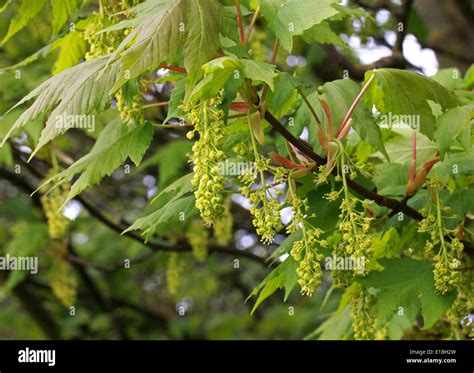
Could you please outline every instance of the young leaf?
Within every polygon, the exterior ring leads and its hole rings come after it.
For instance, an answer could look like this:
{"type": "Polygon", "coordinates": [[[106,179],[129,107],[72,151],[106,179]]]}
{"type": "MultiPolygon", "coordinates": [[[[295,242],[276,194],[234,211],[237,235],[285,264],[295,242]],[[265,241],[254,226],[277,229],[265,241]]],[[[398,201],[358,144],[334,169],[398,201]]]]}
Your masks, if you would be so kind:
{"type": "Polygon", "coordinates": [[[372,271],[365,278],[356,280],[367,287],[372,287],[380,290],[377,304],[379,312],[379,318],[383,320],[392,315],[398,307],[407,307],[419,299],[421,302],[421,311],[424,322],[424,329],[430,328],[436,321],[444,315],[454,301],[455,295],[453,292],[443,295],[439,295],[436,291],[434,286],[433,269],[432,264],[426,261],[416,260],[408,258],[399,258],[395,259],[382,259],[378,262],[386,269],[380,272],[372,271]]]}
{"type": "Polygon", "coordinates": [[[82,0],[51,0],[52,16],[52,34],[55,35],[57,34],[68,20],[72,13],[74,13],[82,4],[82,0]]]}
{"type": "Polygon", "coordinates": [[[198,211],[195,206],[195,196],[188,196],[180,198],[174,198],[162,207],[150,214],[144,217],[138,219],[121,234],[134,230],[141,230],[143,235],[149,240],[159,226],[171,222],[179,223],[180,219],[180,216],[184,216],[186,219],[195,215],[199,212],[198,211]]]}
{"type": "Polygon", "coordinates": [[[289,295],[296,285],[298,278],[296,271],[298,264],[290,255],[286,260],[270,273],[252,292],[249,296],[246,301],[253,296],[259,295],[251,312],[252,315],[264,299],[265,300],[277,290],[283,288],[285,289],[284,301],[286,301],[289,295]]]}
{"type": "Polygon", "coordinates": [[[153,133],[153,127],[149,124],[134,126],[129,126],[115,122],[111,122],[103,131],[99,136],[94,146],[88,154],[78,160],[67,169],[56,175],[48,182],[53,180],[59,183],[70,181],[77,173],[82,173],[72,186],[70,191],[64,203],[65,204],[88,187],[92,186],[100,182],[103,177],[111,175],[128,157],[133,163],[138,166],[146,150],[149,146],[151,142],[153,133]]]}
{"type": "Polygon", "coordinates": [[[190,27],[184,47],[184,64],[188,72],[188,92],[201,77],[202,73],[201,66],[211,59],[219,48],[219,34],[222,12],[222,6],[215,0],[189,0],[189,6],[187,23],[190,27]]]}
{"type": "Polygon", "coordinates": [[[101,78],[97,80],[97,76],[106,64],[108,57],[104,56],[75,66],[52,77],[43,83],[17,103],[10,111],[33,98],[36,98],[35,102],[20,116],[3,140],[2,146],[16,128],[20,128],[36,118],[41,114],[54,108],[50,115],[42,132],[39,143],[30,158],[34,156],[40,148],[57,136],[66,132],[70,127],[63,125],[58,125],[58,119],[65,115],[85,115],[104,110],[111,100],[109,93],[117,77],[118,67],[116,63],[109,66],[101,78]]]}
{"type": "Polygon", "coordinates": [[[60,52],[54,66],[53,74],[57,74],[79,63],[86,53],[86,49],[87,45],[80,32],[73,31],[69,33],[62,37],[54,41],[51,46],[51,52],[59,48],[60,52]]]}
{"type": "Polygon", "coordinates": [[[474,108],[473,104],[468,106],[463,106],[451,109],[446,112],[437,118],[437,126],[435,134],[436,143],[438,144],[440,152],[441,158],[444,158],[445,153],[449,150],[450,146],[457,140],[466,151],[469,150],[471,143],[471,129],[473,124],[474,114],[474,108]]]}
{"type": "Polygon", "coordinates": [[[8,40],[25,27],[26,27],[30,20],[34,18],[41,11],[45,4],[46,4],[47,0],[22,0],[17,16],[11,20],[7,33],[3,39],[1,43],[5,44],[8,40]]]}
{"type": "Polygon", "coordinates": [[[262,62],[244,59],[241,59],[240,62],[242,63],[244,76],[252,80],[261,81],[265,82],[269,86],[272,91],[274,90],[274,80],[277,75],[274,65],[262,62]]]}
{"type": "Polygon", "coordinates": [[[429,100],[439,104],[444,109],[452,108],[461,104],[460,100],[455,94],[444,87],[434,80],[416,73],[403,70],[393,69],[386,68],[367,72],[365,77],[366,81],[374,74],[376,79],[369,86],[364,99],[370,109],[374,106],[383,114],[391,113],[392,115],[409,116],[413,118],[419,118],[420,130],[422,133],[432,139],[434,134],[436,121],[428,101],[429,100]]]}
{"type": "Polygon", "coordinates": [[[291,52],[293,45],[292,37],[296,35],[301,35],[305,31],[318,24],[324,20],[338,13],[338,12],[332,5],[337,1],[333,0],[321,0],[317,1],[309,0],[289,0],[280,7],[274,21],[274,30],[280,41],[282,46],[286,51],[291,52]]]}

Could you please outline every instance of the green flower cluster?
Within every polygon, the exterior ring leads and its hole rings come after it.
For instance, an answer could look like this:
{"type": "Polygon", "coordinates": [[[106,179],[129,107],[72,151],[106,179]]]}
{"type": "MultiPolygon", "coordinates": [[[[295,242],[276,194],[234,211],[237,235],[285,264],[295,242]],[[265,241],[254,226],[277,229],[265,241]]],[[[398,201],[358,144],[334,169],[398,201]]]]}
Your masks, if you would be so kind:
{"type": "MultiPolygon", "coordinates": [[[[337,243],[334,247],[333,254],[337,257],[349,257],[357,263],[363,263],[365,264],[369,262],[373,254],[372,241],[369,231],[372,218],[367,216],[365,212],[370,206],[370,201],[366,200],[360,200],[349,192],[344,181],[344,185],[341,190],[328,193],[325,198],[331,201],[337,200],[342,192],[344,196],[340,206],[339,223],[339,230],[342,235],[342,242],[337,243]]],[[[363,267],[351,270],[346,269],[342,270],[334,270],[332,273],[336,287],[347,287],[350,283],[354,275],[366,275],[366,264],[363,267]]],[[[344,175],[343,180],[345,181],[344,175]]]]}
{"type": "MultiPolygon", "coordinates": [[[[452,337],[458,339],[474,339],[474,324],[469,317],[474,311],[474,297],[471,295],[474,294],[474,271],[464,270],[466,271],[459,271],[458,279],[456,288],[457,290],[457,296],[455,301],[447,314],[447,318],[451,325],[452,337]]],[[[465,264],[469,267],[472,267],[474,261],[470,260],[470,262],[465,264]]]]}
{"type": "Polygon", "coordinates": [[[180,286],[181,282],[181,275],[184,269],[184,263],[180,259],[178,253],[174,252],[170,254],[168,259],[166,272],[167,286],[169,291],[172,295],[176,295],[180,286]]]}
{"type": "Polygon", "coordinates": [[[298,283],[301,289],[301,294],[311,296],[321,283],[322,273],[321,262],[325,256],[317,252],[318,245],[323,246],[325,241],[319,240],[319,237],[322,232],[318,229],[311,227],[303,227],[303,238],[294,243],[290,253],[295,260],[300,263],[297,269],[298,279],[298,283]]]}
{"type": "Polygon", "coordinates": [[[193,220],[189,226],[186,232],[186,237],[189,242],[191,246],[192,250],[194,256],[198,261],[203,262],[206,258],[208,254],[208,250],[207,246],[208,242],[208,233],[206,229],[200,220],[193,220]]]}
{"type": "MultiPolygon", "coordinates": [[[[48,223],[48,228],[50,239],[60,239],[65,237],[69,228],[70,221],[65,217],[60,209],[64,202],[69,190],[69,184],[61,184],[49,192],[44,194],[40,198],[41,204],[48,223]]],[[[55,171],[52,169],[45,177],[44,181],[48,180],[55,175],[55,171]]],[[[41,191],[45,193],[45,190],[41,191]]]]}
{"type": "Polygon", "coordinates": [[[371,340],[375,339],[376,328],[375,327],[375,318],[371,310],[372,307],[375,301],[375,297],[369,294],[365,288],[362,287],[356,291],[352,292],[350,297],[351,303],[351,314],[353,322],[354,338],[357,340],[371,340]]]}
{"type": "Polygon", "coordinates": [[[463,249],[463,244],[456,236],[458,232],[457,229],[448,229],[443,222],[443,214],[450,213],[450,207],[443,207],[440,199],[438,190],[441,186],[437,180],[429,179],[428,185],[433,196],[433,200],[427,208],[420,211],[424,218],[420,222],[418,228],[418,232],[423,233],[427,233],[429,237],[425,244],[425,256],[433,260],[434,266],[434,276],[436,289],[440,294],[444,294],[457,284],[460,271],[457,271],[461,264],[461,260],[463,249]]]}
{"type": "Polygon", "coordinates": [[[228,245],[231,241],[233,237],[233,217],[231,211],[231,199],[227,198],[224,203],[224,210],[223,214],[215,223],[213,227],[214,229],[214,235],[218,244],[222,246],[228,245]]]}
{"type": "Polygon", "coordinates": [[[322,273],[321,262],[325,256],[318,252],[318,247],[328,247],[327,240],[321,240],[320,237],[323,232],[318,228],[313,227],[309,222],[305,221],[306,213],[308,206],[308,200],[299,198],[296,194],[291,178],[289,181],[289,203],[293,211],[292,221],[288,224],[286,229],[288,234],[300,231],[303,233],[302,238],[294,243],[290,253],[295,261],[300,262],[297,270],[298,278],[298,283],[301,289],[301,294],[311,296],[321,283],[322,273]]]}
{"type": "Polygon", "coordinates": [[[124,94],[123,89],[120,89],[115,95],[117,106],[122,122],[129,125],[132,124],[138,124],[143,123],[144,119],[144,112],[142,108],[142,103],[143,99],[142,95],[138,92],[129,100],[127,101],[124,94]]]}
{"type": "Polygon", "coordinates": [[[285,170],[270,166],[270,160],[264,158],[256,153],[256,165],[255,170],[248,170],[244,174],[239,176],[239,179],[243,184],[240,190],[242,195],[249,198],[249,202],[253,206],[249,209],[253,217],[252,222],[256,229],[257,234],[261,237],[262,242],[267,243],[273,242],[275,236],[283,227],[280,216],[280,212],[282,207],[278,199],[280,192],[267,187],[264,173],[268,172],[273,174],[275,180],[279,180],[283,179],[285,170]],[[258,175],[260,175],[260,185],[254,189],[251,188],[257,180],[258,175]]]}
{"type": "Polygon", "coordinates": [[[193,169],[194,175],[191,183],[198,189],[195,191],[196,203],[196,207],[200,210],[201,217],[207,226],[211,226],[222,215],[223,210],[225,178],[220,171],[219,164],[226,159],[226,155],[222,149],[224,138],[224,128],[222,120],[223,114],[217,107],[222,103],[223,91],[221,91],[219,95],[208,102],[197,104],[189,104],[181,105],[180,109],[187,113],[186,117],[194,127],[193,131],[188,132],[187,137],[191,139],[198,133],[199,137],[192,147],[192,152],[190,160],[194,165],[193,169]]]}
{"type": "Polygon", "coordinates": [[[342,234],[342,237],[346,244],[345,247],[346,252],[353,258],[363,258],[364,262],[368,261],[372,254],[372,242],[371,237],[368,233],[372,218],[365,215],[365,211],[359,211],[355,208],[360,201],[365,210],[370,205],[368,200],[361,201],[349,193],[348,198],[344,199],[340,206],[341,212],[339,216],[340,220],[339,224],[339,228],[342,234]]]}

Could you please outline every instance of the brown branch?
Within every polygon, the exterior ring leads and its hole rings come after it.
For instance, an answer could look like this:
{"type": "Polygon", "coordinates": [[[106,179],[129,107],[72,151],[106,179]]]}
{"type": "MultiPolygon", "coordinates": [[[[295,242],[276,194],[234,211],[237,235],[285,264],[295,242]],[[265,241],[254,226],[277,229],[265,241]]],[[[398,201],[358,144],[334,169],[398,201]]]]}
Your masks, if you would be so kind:
{"type": "MultiPolygon", "coordinates": [[[[401,212],[417,221],[421,221],[423,217],[418,211],[409,206],[405,203],[392,198],[387,197],[380,195],[373,191],[366,188],[355,181],[348,178],[347,182],[348,186],[356,193],[365,198],[373,201],[380,206],[387,207],[396,212],[401,212]]],[[[317,166],[326,165],[326,159],[315,153],[309,145],[298,139],[289,132],[284,127],[268,110],[265,114],[265,119],[269,122],[273,129],[279,133],[289,142],[305,155],[312,159],[316,164],[317,166]]],[[[474,249],[467,241],[462,241],[465,248],[470,254],[474,254],[474,249]]],[[[337,170],[333,169],[333,174],[337,175],[337,170]]],[[[451,239],[451,237],[447,237],[447,239],[451,239]]]]}

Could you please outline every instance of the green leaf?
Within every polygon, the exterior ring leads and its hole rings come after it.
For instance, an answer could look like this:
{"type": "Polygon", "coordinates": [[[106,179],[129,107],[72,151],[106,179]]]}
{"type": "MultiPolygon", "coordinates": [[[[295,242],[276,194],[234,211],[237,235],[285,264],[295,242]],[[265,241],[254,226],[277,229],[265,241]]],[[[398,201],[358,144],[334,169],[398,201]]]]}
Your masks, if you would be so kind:
{"type": "Polygon", "coordinates": [[[472,89],[474,86],[474,64],[472,64],[466,72],[464,78],[464,88],[467,90],[472,89]]]}
{"type": "MultiPolygon", "coordinates": [[[[201,66],[213,57],[219,46],[219,35],[222,7],[216,0],[151,0],[149,5],[141,4],[134,10],[140,22],[121,43],[109,61],[119,58],[121,62],[121,76],[112,90],[118,89],[128,78],[134,78],[145,72],[158,67],[162,63],[171,64],[178,61],[180,57],[184,54],[184,65],[188,72],[186,92],[190,93],[191,89],[203,74],[201,66]]],[[[139,22],[125,24],[125,28],[132,26],[139,22]]]]}
{"type": "Polygon", "coordinates": [[[202,74],[201,66],[210,60],[219,48],[219,33],[222,14],[222,6],[215,0],[189,0],[188,18],[187,23],[189,30],[184,47],[184,65],[188,71],[187,80],[187,91],[190,91],[196,82],[201,78],[202,74]]]}
{"type": "Polygon", "coordinates": [[[273,264],[274,263],[282,256],[290,253],[294,243],[302,238],[302,233],[303,232],[299,231],[291,234],[283,241],[277,249],[275,249],[268,259],[269,260],[271,259],[273,264]]]}
{"type": "Polygon", "coordinates": [[[445,295],[439,295],[436,291],[434,286],[433,269],[432,264],[426,261],[416,260],[408,258],[395,259],[382,259],[378,262],[386,269],[380,272],[372,271],[365,278],[356,280],[367,287],[372,287],[379,290],[377,305],[379,313],[379,318],[384,320],[388,317],[392,316],[395,310],[399,307],[408,307],[419,299],[421,302],[421,311],[424,322],[424,329],[428,329],[445,314],[455,299],[455,294],[451,292],[445,295]]]}
{"type": "MultiPolygon", "coordinates": [[[[392,138],[385,143],[385,147],[390,158],[391,162],[406,165],[410,164],[412,157],[412,137],[413,129],[402,129],[394,130],[398,135],[392,138]]],[[[438,150],[437,145],[424,135],[420,133],[417,133],[417,170],[420,170],[425,162],[434,158],[438,150]]],[[[377,153],[373,156],[382,159],[381,153],[377,153]]]]}
{"type": "Polygon", "coordinates": [[[55,35],[57,34],[68,20],[72,13],[74,13],[82,4],[82,0],[51,0],[52,16],[52,34],[55,35]]]}
{"type": "Polygon", "coordinates": [[[84,56],[86,52],[87,45],[80,32],[74,32],[69,33],[62,37],[54,41],[51,46],[51,51],[58,49],[60,50],[59,56],[54,65],[53,74],[57,74],[60,72],[78,64],[84,56]]]}
{"type": "Polygon", "coordinates": [[[293,45],[292,37],[296,35],[302,35],[304,31],[309,29],[326,19],[338,13],[338,12],[332,5],[337,1],[333,0],[320,0],[316,2],[312,0],[289,0],[279,8],[274,23],[274,30],[280,41],[282,46],[286,51],[291,52],[293,45]]]}
{"type": "Polygon", "coordinates": [[[304,42],[308,43],[331,44],[346,48],[348,48],[347,44],[332,30],[328,21],[324,21],[316,25],[315,25],[308,30],[304,32],[303,36],[304,42]]]}
{"type": "Polygon", "coordinates": [[[277,75],[274,65],[258,61],[242,59],[240,61],[243,67],[243,73],[246,78],[253,80],[265,82],[269,86],[272,91],[274,90],[274,80],[277,75]]]}
{"type": "Polygon", "coordinates": [[[167,118],[163,121],[166,123],[172,118],[183,118],[184,114],[178,107],[183,103],[185,94],[186,79],[184,78],[178,81],[175,86],[172,90],[170,94],[170,98],[168,108],[167,118]]]}
{"type": "MultiPolygon", "coordinates": [[[[206,100],[211,98],[217,94],[225,85],[233,75],[241,70],[242,66],[241,61],[231,57],[222,57],[209,62],[201,67],[206,74],[204,77],[194,88],[190,95],[190,100],[206,100]]],[[[236,80],[240,80],[240,72],[239,74],[236,80]]]]}
{"type": "Polygon", "coordinates": [[[409,168],[407,162],[403,165],[396,163],[387,164],[381,163],[377,168],[377,173],[372,179],[377,187],[377,193],[381,195],[395,197],[403,197],[406,191],[408,180],[408,172],[409,168]]]}
{"type": "Polygon", "coordinates": [[[474,114],[474,105],[470,105],[468,106],[463,106],[448,110],[437,119],[437,126],[435,134],[436,143],[438,144],[440,152],[441,158],[444,158],[444,155],[457,140],[463,148],[468,151],[471,145],[471,129],[473,124],[474,114]]]}
{"type": "Polygon", "coordinates": [[[298,278],[296,271],[298,264],[290,255],[286,260],[275,269],[255,288],[249,296],[246,301],[253,296],[258,296],[258,297],[251,312],[252,315],[260,304],[277,290],[284,288],[285,290],[284,301],[286,301],[289,295],[296,285],[298,278]]]}
{"type": "Polygon", "coordinates": [[[187,6],[185,1],[155,0],[138,5],[134,10],[140,23],[125,37],[111,57],[109,63],[116,60],[119,56],[121,68],[120,76],[112,90],[113,91],[117,89],[124,84],[126,80],[134,78],[147,71],[156,68],[162,63],[166,63],[171,64],[176,61],[181,53],[186,35],[186,32],[180,32],[180,27],[185,24],[185,17],[187,6]]]}
{"type": "Polygon", "coordinates": [[[108,56],[85,62],[63,71],[44,82],[15,105],[10,111],[35,97],[35,102],[21,115],[4,138],[2,146],[15,130],[24,126],[36,118],[41,114],[54,108],[50,115],[42,132],[39,142],[30,159],[37,153],[39,149],[57,136],[66,132],[70,127],[58,124],[58,119],[65,115],[69,116],[84,115],[101,112],[111,101],[110,91],[117,77],[118,67],[115,63],[109,66],[99,80],[97,76],[106,65],[108,56]]]}
{"type": "Polygon", "coordinates": [[[445,69],[440,69],[432,78],[446,88],[452,90],[459,89],[463,89],[464,85],[463,79],[461,74],[458,68],[447,68],[445,69]]]}
{"type": "Polygon", "coordinates": [[[106,176],[110,175],[129,157],[133,163],[138,166],[146,150],[149,146],[151,142],[153,133],[153,127],[149,124],[134,126],[129,126],[115,122],[111,122],[101,133],[93,147],[89,153],[78,160],[68,168],[47,181],[47,183],[54,180],[57,184],[70,181],[76,174],[81,173],[81,175],[74,183],[64,203],[65,204],[85,189],[98,183],[106,176]]]}
{"type": "Polygon", "coordinates": [[[193,191],[194,188],[191,182],[193,177],[193,173],[190,173],[184,176],[183,176],[168,186],[152,199],[151,204],[157,204],[159,208],[163,206],[169,201],[170,194],[173,194],[171,200],[180,198],[185,195],[193,191]]]}
{"type": "Polygon", "coordinates": [[[351,332],[351,306],[346,306],[341,310],[336,312],[328,318],[312,333],[305,338],[306,339],[330,340],[338,340],[343,339],[343,337],[351,332]]]}
{"type": "Polygon", "coordinates": [[[11,20],[7,33],[3,39],[1,43],[4,44],[12,37],[21,30],[28,25],[29,21],[35,17],[41,10],[44,6],[48,0],[22,0],[17,16],[11,20]]]}
{"type": "Polygon", "coordinates": [[[369,108],[376,107],[378,111],[384,114],[419,117],[420,130],[425,135],[432,139],[435,131],[435,118],[428,100],[436,102],[444,109],[452,108],[460,105],[460,99],[453,93],[432,79],[410,71],[386,68],[367,72],[365,78],[366,82],[372,75],[376,75],[374,81],[370,84],[368,89],[364,98],[369,108]]]}
{"type": "Polygon", "coordinates": [[[272,22],[276,19],[279,9],[288,1],[286,0],[260,0],[260,4],[262,16],[265,18],[268,23],[272,22]]]}
{"type": "Polygon", "coordinates": [[[138,219],[121,234],[134,230],[140,230],[148,241],[154,233],[160,226],[171,222],[176,223],[182,223],[182,216],[186,219],[195,215],[197,215],[198,211],[195,206],[195,196],[188,196],[181,198],[174,198],[162,207],[150,214],[144,217],[138,219]]]}
{"type": "MultiPolygon", "coordinates": [[[[346,113],[359,93],[360,89],[359,85],[350,79],[341,79],[326,83],[318,89],[320,93],[329,106],[334,127],[335,132],[342,122],[346,113]]],[[[371,114],[364,105],[359,104],[355,109],[351,117],[353,121],[352,127],[364,141],[386,156],[388,158],[382,139],[380,129],[374,120],[371,114]]],[[[308,99],[313,106],[317,111],[319,118],[326,123],[326,119],[316,93],[308,95],[308,99]]],[[[313,129],[310,133],[312,137],[316,138],[314,127],[317,125],[311,115],[309,117],[313,124],[313,129]]],[[[308,110],[306,107],[302,110],[308,110]]]]}
{"type": "Polygon", "coordinates": [[[295,82],[296,78],[287,73],[279,73],[275,80],[275,87],[274,91],[268,91],[266,99],[269,109],[273,115],[279,118],[286,114],[297,104],[298,100],[298,95],[297,91],[295,87],[295,82]]]}

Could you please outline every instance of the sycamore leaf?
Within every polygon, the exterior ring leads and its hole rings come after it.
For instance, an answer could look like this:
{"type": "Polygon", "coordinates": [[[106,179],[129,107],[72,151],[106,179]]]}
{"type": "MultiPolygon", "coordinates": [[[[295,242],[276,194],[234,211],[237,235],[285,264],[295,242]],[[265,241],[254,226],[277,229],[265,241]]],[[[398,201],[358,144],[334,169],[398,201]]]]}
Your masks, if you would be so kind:
{"type": "Polygon", "coordinates": [[[260,6],[262,15],[268,23],[272,22],[276,19],[278,11],[285,3],[288,0],[260,0],[260,6]]]}
{"type": "Polygon", "coordinates": [[[454,301],[455,295],[453,292],[443,295],[439,295],[435,290],[432,264],[426,261],[416,260],[408,258],[399,258],[395,259],[382,259],[378,262],[385,268],[382,272],[372,271],[364,278],[356,280],[367,287],[372,287],[379,290],[377,305],[380,319],[384,320],[393,315],[393,314],[398,307],[408,307],[419,299],[421,304],[421,312],[424,322],[424,329],[428,329],[439,319],[444,315],[454,301]]]}
{"type": "Polygon", "coordinates": [[[27,26],[30,20],[34,18],[41,10],[44,6],[48,0],[23,0],[19,8],[17,16],[11,20],[7,33],[4,37],[1,43],[4,44],[12,37],[17,33],[27,26]]]}
{"type": "Polygon", "coordinates": [[[61,183],[71,181],[75,175],[81,173],[81,175],[74,183],[64,203],[64,205],[77,195],[87,188],[100,182],[103,177],[111,175],[128,157],[133,163],[138,166],[146,150],[149,146],[151,142],[153,133],[153,127],[149,124],[134,126],[129,126],[115,122],[111,122],[101,133],[90,152],[78,160],[67,169],[61,172],[46,182],[55,181],[57,185],[61,183]]]}
{"type": "MultiPolygon", "coordinates": [[[[235,71],[240,71],[242,68],[242,60],[230,57],[220,57],[222,58],[214,59],[201,67],[205,74],[204,78],[196,85],[189,96],[190,100],[206,100],[216,95],[224,86],[230,78],[234,75],[235,71]]],[[[238,79],[235,80],[240,80],[240,73],[238,79]]]]}
{"type": "MultiPolygon", "coordinates": [[[[412,157],[411,148],[412,150],[412,136],[413,130],[402,128],[394,130],[398,135],[392,138],[385,143],[385,147],[390,158],[390,162],[406,165],[410,164],[412,157]]],[[[417,170],[420,170],[425,162],[434,158],[438,150],[436,144],[423,134],[417,132],[417,170]]],[[[374,156],[382,159],[381,153],[376,153],[374,156]]]]}
{"type": "Polygon", "coordinates": [[[158,209],[150,214],[136,220],[130,227],[125,230],[122,234],[134,230],[141,230],[143,235],[149,240],[159,226],[170,222],[179,223],[182,216],[186,218],[197,215],[198,211],[195,206],[195,196],[186,196],[181,198],[174,198],[162,207],[158,209]]]}
{"type": "MultiPolygon", "coordinates": [[[[346,113],[357,96],[360,90],[359,85],[350,79],[341,79],[326,83],[320,87],[319,92],[329,106],[333,124],[337,128],[341,124],[346,113]]],[[[380,128],[375,122],[372,115],[363,105],[359,104],[352,113],[353,127],[362,140],[379,151],[388,159],[388,155],[383,144],[380,128]]],[[[303,103],[299,109],[296,116],[297,126],[310,122],[309,131],[309,140],[311,144],[315,144],[317,136],[316,129],[316,123],[307,106],[303,103]]],[[[327,119],[318,97],[318,93],[314,92],[308,95],[308,99],[327,129],[327,119]]]]}
{"type": "Polygon", "coordinates": [[[303,37],[304,41],[309,43],[332,44],[346,48],[348,47],[346,43],[333,31],[332,31],[328,21],[324,21],[315,25],[303,33],[303,37]]]}
{"type": "Polygon", "coordinates": [[[57,74],[62,71],[78,64],[84,56],[86,52],[87,45],[80,32],[75,31],[69,33],[62,37],[54,41],[51,46],[51,51],[58,49],[60,50],[59,54],[54,66],[53,74],[57,74]]]}
{"type": "Polygon", "coordinates": [[[188,90],[196,83],[202,75],[201,66],[211,59],[219,48],[219,33],[222,14],[222,7],[216,0],[189,0],[189,5],[187,22],[189,29],[184,48],[184,65],[188,72],[187,78],[188,90]]]}
{"type": "Polygon", "coordinates": [[[375,79],[370,85],[364,97],[365,101],[370,109],[375,105],[378,111],[384,114],[388,114],[405,117],[410,116],[414,118],[419,118],[420,130],[422,133],[432,139],[435,131],[435,118],[428,100],[430,100],[440,105],[444,109],[452,108],[461,104],[460,99],[453,93],[432,79],[410,71],[386,68],[367,72],[365,77],[366,81],[373,75],[375,75],[375,79]]]}
{"type": "Polygon", "coordinates": [[[185,94],[186,78],[181,78],[183,79],[178,80],[175,86],[172,90],[170,94],[170,99],[169,101],[167,117],[165,118],[164,123],[168,122],[172,118],[184,118],[184,113],[178,107],[183,103],[185,94]]]}
{"type": "MultiPolygon", "coordinates": [[[[339,126],[342,122],[343,118],[360,91],[359,85],[350,79],[340,79],[323,85],[321,91],[323,97],[330,107],[331,115],[334,125],[339,126]]],[[[374,120],[370,112],[362,105],[358,105],[354,111],[351,117],[353,121],[352,126],[361,138],[361,139],[382,153],[388,160],[388,155],[383,144],[380,129],[374,120]]],[[[317,104],[319,105],[319,100],[317,104]]]]}
{"type": "Polygon", "coordinates": [[[326,19],[338,13],[338,11],[332,5],[337,1],[333,0],[321,0],[317,1],[311,0],[289,0],[279,8],[274,21],[274,30],[281,43],[282,46],[286,51],[291,52],[293,45],[293,36],[298,35],[302,35],[304,31],[309,29],[326,19]]]}
{"type": "Polygon", "coordinates": [[[187,78],[187,93],[203,73],[201,66],[213,57],[219,46],[219,35],[222,6],[215,0],[152,0],[139,5],[133,9],[140,23],[135,20],[119,27],[126,27],[135,26],[128,36],[124,39],[111,57],[110,62],[119,59],[121,66],[120,76],[112,90],[118,89],[126,80],[136,77],[145,72],[158,67],[160,63],[173,64],[184,54],[184,65],[188,71],[187,78]]]}
{"type": "Polygon", "coordinates": [[[274,250],[267,260],[272,260],[271,264],[272,263],[275,263],[279,258],[285,255],[289,255],[294,243],[302,238],[302,233],[303,232],[299,231],[291,234],[284,240],[276,250],[274,250]]]}
{"type": "Polygon", "coordinates": [[[180,198],[194,190],[192,183],[193,173],[188,174],[183,176],[168,186],[152,199],[151,204],[155,204],[159,207],[161,207],[171,200],[180,198]],[[172,199],[169,198],[170,194],[172,194],[172,199]]]}
{"type": "Polygon", "coordinates": [[[270,273],[252,292],[249,296],[246,301],[253,296],[259,295],[251,312],[252,315],[264,299],[265,300],[277,290],[283,288],[285,289],[284,301],[286,301],[289,295],[296,285],[298,278],[296,271],[298,264],[290,255],[286,260],[270,273]]]}
{"type": "Polygon", "coordinates": [[[52,34],[55,35],[57,34],[68,20],[72,13],[73,13],[82,5],[82,0],[51,0],[52,16],[52,34]]]}
{"type": "Polygon", "coordinates": [[[454,108],[449,110],[437,118],[437,126],[435,134],[436,143],[438,144],[440,152],[441,158],[444,158],[445,153],[449,150],[450,146],[454,145],[454,141],[459,141],[460,145],[467,151],[469,150],[471,143],[471,129],[474,122],[474,106],[471,105],[454,108]]]}
{"type": "Polygon", "coordinates": [[[258,61],[249,60],[245,59],[241,59],[240,62],[241,62],[244,76],[252,80],[261,81],[265,82],[269,86],[272,91],[274,90],[274,80],[277,75],[274,65],[258,61]]]}
{"type": "Polygon", "coordinates": [[[39,142],[30,159],[36,154],[39,149],[57,136],[64,133],[70,128],[66,125],[61,125],[60,120],[66,116],[86,115],[99,112],[105,109],[112,99],[109,93],[117,77],[118,67],[116,63],[109,66],[99,80],[95,79],[105,66],[109,57],[105,56],[75,66],[63,71],[44,82],[15,105],[10,111],[35,97],[35,102],[20,116],[3,140],[2,146],[15,130],[22,127],[36,118],[41,114],[54,108],[50,115],[42,132],[39,142]]]}
{"type": "Polygon", "coordinates": [[[110,64],[120,56],[120,61],[121,69],[119,77],[112,91],[117,89],[124,84],[127,80],[132,79],[147,71],[158,67],[160,63],[171,63],[177,60],[182,48],[185,35],[185,32],[180,32],[180,27],[185,24],[186,1],[155,0],[150,2],[145,2],[146,8],[144,6],[134,8],[141,23],[134,28],[124,39],[110,58],[110,64]]]}

